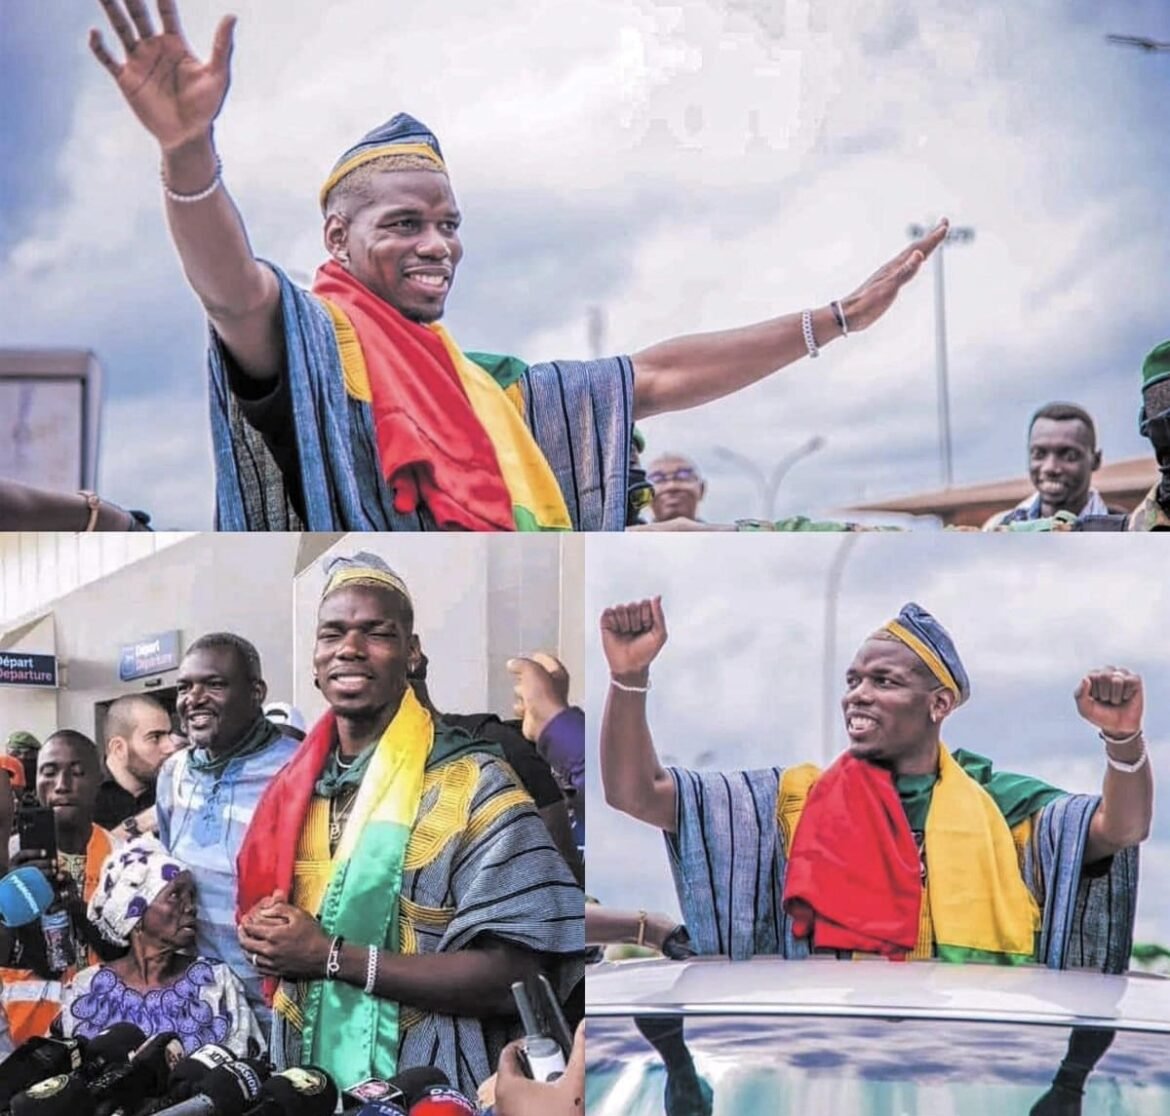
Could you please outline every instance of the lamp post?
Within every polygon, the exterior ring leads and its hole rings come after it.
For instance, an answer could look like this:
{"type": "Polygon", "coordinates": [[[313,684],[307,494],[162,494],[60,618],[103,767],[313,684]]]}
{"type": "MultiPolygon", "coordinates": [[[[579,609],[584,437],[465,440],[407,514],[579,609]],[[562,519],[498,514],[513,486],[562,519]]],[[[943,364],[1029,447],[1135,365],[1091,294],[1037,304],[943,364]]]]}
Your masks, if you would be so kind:
{"type": "MultiPolygon", "coordinates": [[[[972,227],[959,227],[951,226],[943,243],[939,244],[933,254],[934,280],[936,365],[940,459],[944,486],[949,489],[953,484],[953,458],[950,417],[945,307],[944,250],[947,243],[969,243],[974,239],[975,231],[972,227]]],[[[916,224],[909,227],[908,234],[913,241],[926,235],[930,227],[916,224]]]]}
{"type": "Polygon", "coordinates": [[[762,514],[761,518],[770,521],[774,519],[776,498],[780,485],[791,468],[800,460],[820,450],[826,443],[826,438],[815,434],[798,447],[780,459],[768,474],[751,458],[727,447],[718,445],[712,449],[716,457],[736,466],[748,474],[760,490],[762,514]]]}
{"type": "Polygon", "coordinates": [[[824,601],[824,651],[822,681],[822,761],[825,767],[832,761],[833,753],[834,726],[840,723],[840,679],[836,671],[838,610],[841,585],[846,564],[861,535],[849,532],[841,541],[830,564],[824,601]]]}

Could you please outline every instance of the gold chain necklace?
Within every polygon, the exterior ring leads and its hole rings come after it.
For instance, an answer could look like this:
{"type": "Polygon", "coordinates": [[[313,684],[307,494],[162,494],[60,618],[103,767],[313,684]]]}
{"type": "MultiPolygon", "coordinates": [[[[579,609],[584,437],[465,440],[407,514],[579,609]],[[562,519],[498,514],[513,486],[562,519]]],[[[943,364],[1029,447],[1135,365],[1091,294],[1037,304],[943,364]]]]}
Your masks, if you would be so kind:
{"type": "Polygon", "coordinates": [[[329,837],[331,850],[339,843],[346,823],[355,801],[357,788],[352,788],[335,794],[329,801],[329,837]],[[344,798],[344,805],[338,804],[344,798]]]}

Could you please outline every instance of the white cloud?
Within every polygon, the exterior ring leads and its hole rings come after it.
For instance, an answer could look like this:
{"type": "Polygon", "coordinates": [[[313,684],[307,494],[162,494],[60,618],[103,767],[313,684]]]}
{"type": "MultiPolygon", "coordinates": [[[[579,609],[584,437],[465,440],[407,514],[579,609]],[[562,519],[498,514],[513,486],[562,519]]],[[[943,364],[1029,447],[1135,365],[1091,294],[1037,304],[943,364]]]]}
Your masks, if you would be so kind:
{"type": "MultiPolygon", "coordinates": [[[[936,535],[855,537],[841,582],[836,654],[826,673],[825,661],[827,572],[844,537],[793,536],[765,541],[747,536],[632,536],[587,539],[587,714],[595,749],[607,679],[595,618],[610,604],[662,593],[670,637],[654,668],[648,718],[659,751],[686,765],[714,768],[754,767],[831,758],[845,743],[838,704],[845,667],[861,640],[912,598],[930,610],[949,628],[972,680],[973,696],[947,723],[946,741],[990,756],[999,770],[1021,770],[1073,791],[1092,793],[1100,787],[1104,764],[1095,730],[1079,717],[1071,694],[1085,670],[1108,663],[1125,665],[1143,674],[1150,750],[1158,781],[1170,778],[1170,762],[1165,753],[1167,726],[1157,698],[1170,684],[1164,649],[1167,595],[1147,574],[1158,557],[1136,538],[1120,549],[1112,539],[1088,535],[1056,552],[1043,538],[936,535]],[[826,714],[831,736],[822,739],[826,714]]],[[[617,816],[601,803],[597,751],[591,751],[589,874],[590,888],[615,905],[647,905],[646,861],[658,867],[659,889],[647,892],[671,900],[667,861],[657,832],[617,816]]],[[[1170,863],[1152,847],[1143,854],[1140,912],[1145,935],[1170,941],[1170,908],[1164,903],[1170,863]]],[[[1170,822],[1156,814],[1154,837],[1167,841],[1170,822]]]]}
{"type": "MultiPolygon", "coordinates": [[[[583,354],[585,307],[604,305],[611,348],[630,351],[677,333],[737,325],[842,295],[903,244],[905,225],[945,212],[978,230],[974,244],[951,251],[947,275],[953,421],[960,481],[1011,475],[1021,468],[1022,424],[1038,402],[1079,392],[1097,411],[1107,456],[1145,453],[1133,424],[1137,362],[1155,338],[1170,250],[1152,231],[1163,220],[1155,122],[1143,109],[1147,80],[1138,59],[1101,42],[1102,17],[1070,19],[1060,4],[1039,0],[1022,8],[973,10],[940,0],[922,4],[743,0],[586,0],[573,6],[447,4],[441,24],[428,9],[358,0],[272,4],[249,0],[234,6],[240,17],[231,92],[217,131],[229,185],[244,211],[256,250],[307,274],[321,258],[316,188],[343,147],[398,109],[411,110],[439,131],[467,217],[467,238],[496,244],[494,259],[471,261],[464,280],[490,287],[494,269],[520,294],[505,331],[496,302],[454,297],[451,316],[468,346],[504,333],[528,359],[583,354]],[[557,247],[525,278],[535,236],[557,247]],[[584,252],[609,256],[605,271],[575,266],[584,252]],[[546,266],[563,268],[566,282],[546,283],[546,266]],[[587,216],[568,227],[552,214],[587,216]]],[[[675,446],[700,458],[715,474],[708,510],[723,520],[758,510],[748,481],[711,465],[711,446],[726,443],[770,463],[815,432],[829,438],[825,449],[786,478],[779,510],[824,513],[852,502],[936,484],[932,291],[924,274],[879,327],[730,400],[646,424],[653,447],[675,446]]],[[[27,308],[3,339],[55,344],[66,331],[118,352],[110,398],[143,393],[153,352],[124,343],[146,305],[161,319],[187,321],[185,364],[200,366],[199,317],[164,237],[154,149],[102,70],[79,49],[62,88],[75,88],[73,132],[59,159],[67,200],[35,220],[0,271],[0,297],[27,308]]],[[[205,52],[223,4],[188,0],[182,14],[196,50],[205,52]]]]}

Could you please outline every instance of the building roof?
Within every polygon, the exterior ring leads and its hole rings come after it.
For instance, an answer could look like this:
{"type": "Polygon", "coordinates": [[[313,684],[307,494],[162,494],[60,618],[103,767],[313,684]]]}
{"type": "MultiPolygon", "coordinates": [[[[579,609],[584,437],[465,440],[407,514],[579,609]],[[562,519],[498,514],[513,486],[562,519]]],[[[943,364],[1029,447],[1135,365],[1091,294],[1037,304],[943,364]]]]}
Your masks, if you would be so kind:
{"type": "MultiPolygon", "coordinates": [[[[946,525],[981,526],[993,513],[1009,509],[1034,491],[1027,476],[931,491],[854,506],[845,511],[894,512],[905,514],[938,516],[946,525]]],[[[1158,478],[1157,465],[1151,456],[1108,463],[1094,474],[1093,485],[1111,507],[1131,511],[1149,491],[1158,478]]]]}

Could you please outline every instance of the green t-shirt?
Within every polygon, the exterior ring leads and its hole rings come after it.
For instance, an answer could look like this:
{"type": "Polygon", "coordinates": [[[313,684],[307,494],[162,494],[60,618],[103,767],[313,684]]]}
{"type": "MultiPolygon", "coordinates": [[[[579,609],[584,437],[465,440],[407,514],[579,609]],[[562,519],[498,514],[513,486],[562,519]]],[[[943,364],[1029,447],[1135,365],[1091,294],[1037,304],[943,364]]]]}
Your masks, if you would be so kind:
{"type": "MultiPolygon", "coordinates": [[[[988,792],[1002,813],[1009,827],[1013,827],[1066,792],[1030,776],[1006,772],[994,772],[991,760],[977,754],[959,749],[952,752],[952,757],[964,771],[988,792]]],[[[938,775],[934,774],[895,776],[895,784],[912,830],[920,834],[925,830],[927,814],[938,775]]]]}

